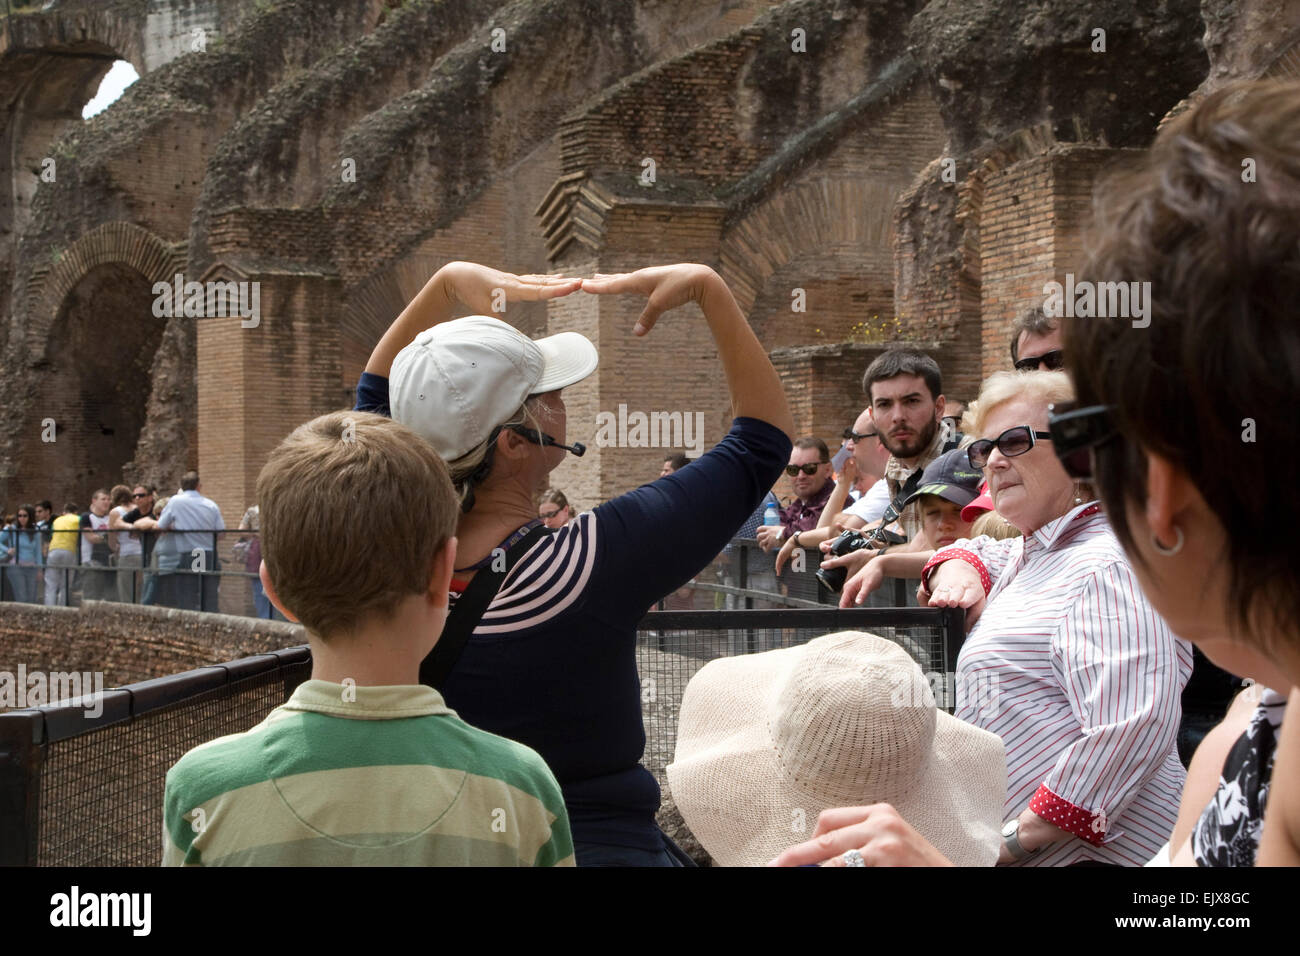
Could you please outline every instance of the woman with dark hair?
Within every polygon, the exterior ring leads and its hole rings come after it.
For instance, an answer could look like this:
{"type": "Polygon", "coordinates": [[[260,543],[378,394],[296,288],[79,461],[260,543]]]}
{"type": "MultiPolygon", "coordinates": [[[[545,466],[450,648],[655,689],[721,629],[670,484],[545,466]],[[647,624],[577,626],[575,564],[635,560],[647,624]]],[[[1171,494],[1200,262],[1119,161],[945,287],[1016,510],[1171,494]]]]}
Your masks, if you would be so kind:
{"type": "Polygon", "coordinates": [[[645,336],[668,309],[698,304],[718,351],[732,400],[734,424],[720,443],[684,469],[624,494],[525,544],[440,687],[447,704],[472,725],[527,744],[543,756],[563,788],[579,865],[686,865],[689,861],[654,822],[661,798],[655,778],[640,764],[645,742],[636,654],[636,624],[649,606],[696,576],[724,546],[778,477],[789,457],[793,424],[779,377],[724,282],[707,266],[681,264],[592,279],[513,275],[458,261],[439,269],[376,346],[357,388],[357,409],[390,414],[429,441],[446,463],[462,501],[450,628],[469,586],[538,526],[538,495],[567,451],[580,455],[584,448],[569,444],[562,389],[587,377],[599,363],[594,345],[578,333],[564,332],[534,341],[489,314],[451,319],[459,307],[487,314],[501,291],[508,301],[548,299],[576,293],[645,295],[647,303],[632,331],[645,336]]]}
{"type": "MultiPolygon", "coordinates": [[[[1195,643],[1218,666],[1269,686],[1243,730],[1226,743],[1208,738],[1192,763],[1175,838],[1191,830],[1191,839],[1172,849],[1173,862],[1203,865],[1300,864],[1300,695],[1300,573],[1289,533],[1300,525],[1300,462],[1292,413],[1300,376],[1300,83],[1238,85],[1213,94],[1164,129],[1144,166],[1111,185],[1100,202],[1096,244],[1081,279],[1089,282],[1150,283],[1150,315],[1066,320],[1066,346],[1078,404],[1055,409],[1049,425],[1053,449],[1071,475],[1093,481],[1144,592],[1175,634],[1195,643]]],[[[880,805],[832,810],[818,823],[816,839],[782,853],[781,863],[815,862],[851,850],[868,864],[945,863],[891,807],[880,805]]],[[[957,604],[974,607],[984,594],[967,582],[957,604]]]]}
{"type": "Polygon", "coordinates": [[[10,563],[4,566],[4,574],[10,585],[15,601],[23,603],[36,603],[38,569],[43,563],[41,537],[35,527],[35,508],[29,504],[21,504],[18,509],[13,522],[3,530],[1,547],[10,563]]]}
{"type": "Polygon", "coordinates": [[[1162,135],[1146,167],[1116,182],[1099,214],[1100,240],[1086,271],[1095,281],[1151,282],[1151,315],[1141,323],[1119,318],[1066,322],[1066,345],[1077,386],[1077,407],[1057,410],[1052,429],[1065,465],[1076,474],[1091,473],[1144,590],[1175,633],[1193,642],[1218,666],[1266,685],[1254,714],[1225,757],[1204,768],[1220,781],[1184,847],[1171,847],[1175,860],[1207,865],[1300,864],[1300,714],[1292,687],[1300,684],[1300,573],[1289,531],[1300,526],[1300,464],[1290,412],[1300,385],[1300,83],[1230,87],[1211,96],[1162,135]]]}

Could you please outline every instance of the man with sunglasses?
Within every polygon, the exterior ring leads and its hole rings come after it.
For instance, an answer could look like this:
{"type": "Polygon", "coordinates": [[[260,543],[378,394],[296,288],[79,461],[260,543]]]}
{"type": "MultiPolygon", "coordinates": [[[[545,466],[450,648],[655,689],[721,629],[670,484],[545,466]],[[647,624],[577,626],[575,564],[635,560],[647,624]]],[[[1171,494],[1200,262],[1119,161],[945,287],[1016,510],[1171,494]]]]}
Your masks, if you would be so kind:
{"type": "Polygon", "coordinates": [[[1047,317],[1040,306],[1025,312],[1013,323],[1010,347],[1014,368],[1018,371],[1030,371],[1042,368],[1051,371],[1064,369],[1063,331],[1059,323],[1047,317]]]}
{"type": "Polygon", "coordinates": [[[780,525],[760,526],[755,532],[762,550],[767,551],[780,544],[782,540],[804,531],[809,531],[816,527],[834,486],[828,448],[822,440],[814,436],[804,436],[795,441],[785,473],[791,477],[795,500],[781,512],[780,525]]]}
{"type": "Polygon", "coordinates": [[[845,447],[850,453],[823,509],[816,528],[794,533],[787,537],[776,559],[775,566],[779,575],[796,548],[817,548],[822,542],[833,539],[844,529],[856,530],[880,520],[890,502],[889,488],[883,477],[890,455],[877,433],[870,408],[865,408],[851,427],[844,429],[845,447]],[[862,486],[866,489],[857,499],[846,506],[852,485],[861,481],[866,476],[862,486]]]}

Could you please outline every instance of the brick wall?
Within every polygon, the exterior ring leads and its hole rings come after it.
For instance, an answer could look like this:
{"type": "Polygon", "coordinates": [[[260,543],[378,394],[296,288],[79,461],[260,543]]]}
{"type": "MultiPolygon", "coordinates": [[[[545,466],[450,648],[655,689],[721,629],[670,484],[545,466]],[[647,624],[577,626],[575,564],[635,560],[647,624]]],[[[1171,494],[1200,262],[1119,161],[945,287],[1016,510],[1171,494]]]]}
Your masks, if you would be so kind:
{"type": "Polygon", "coordinates": [[[87,507],[94,487],[109,487],[123,480],[122,465],[134,455],[150,391],[150,357],[167,319],[152,316],[150,280],[125,264],[95,265],[66,296],[47,343],[46,359],[37,376],[20,435],[19,455],[24,467],[8,481],[7,498],[13,505],[49,498],[60,512],[66,499],[87,507]],[[104,335],[106,323],[116,323],[122,331],[109,337],[104,335]]]}
{"type": "Polygon", "coordinates": [[[1010,328],[1017,314],[1043,303],[1043,285],[1051,280],[1063,281],[1067,272],[1076,272],[1082,263],[1085,233],[1090,217],[1093,191],[1099,176],[1113,164],[1132,162],[1141,152],[1088,146],[1062,146],[996,171],[987,178],[980,224],[982,285],[982,349],[984,374],[1010,366],[1010,328]]]}
{"type": "Polygon", "coordinates": [[[980,227],[982,338],[983,374],[1009,367],[1008,343],[1010,326],[1016,315],[1042,302],[1044,283],[1053,271],[1055,219],[1054,181],[1050,156],[1042,155],[1018,162],[990,174],[985,181],[980,227]]]}
{"type": "Polygon", "coordinates": [[[0,625],[0,670],[15,674],[20,663],[30,671],[102,671],[105,689],[306,643],[306,635],[300,625],[215,614],[87,601],[82,608],[65,608],[7,603],[0,625]]]}
{"type": "Polygon", "coordinates": [[[734,178],[739,171],[754,166],[764,147],[740,136],[734,89],[738,71],[761,37],[754,32],[749,30],[657,66],[652,70],[617,85],[579,116],[566,120],[560,127],[563,169],[566,173],[599,167],[624,168],[633,179],[640,174],[644,157],[653,158],[659,177],[688,177],[720,182],[734,178]]]}
{"type": "Polygon", "coordinates": [[[333,321],[340,296],[338,281],[324,276],[263,272],[246,274],[212,273],[209,278],[260,282],[260,325],[244,329],[238,317],[199,319],[197,331],[199,467],[204,493],[219,504],[227,527],[235,527],[246,508],[254,502],[257,475],[274,446],[296,426],[316,416],[341,407],[339,356],[333,321]]]}
{"type": "Polygon", "coordinates": [[[833,454],[838,449],[842,430],[851,424],[868,404],[860,386],[866,367],[885,349],[879,345],[835,344],[775,350],[771,357],[782,380],[795,422],[796,436],[813,435],[824,440],[833,454]]]}

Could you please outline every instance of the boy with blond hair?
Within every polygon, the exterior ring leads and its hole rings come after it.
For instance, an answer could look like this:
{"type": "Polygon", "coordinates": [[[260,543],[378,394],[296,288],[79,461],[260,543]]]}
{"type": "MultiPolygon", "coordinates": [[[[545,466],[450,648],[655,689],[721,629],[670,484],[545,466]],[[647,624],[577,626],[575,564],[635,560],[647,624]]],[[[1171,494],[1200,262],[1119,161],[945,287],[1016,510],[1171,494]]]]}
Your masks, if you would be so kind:
{"type": "Polygon", "coordinates": [[[534,750],[470,726],[446,707],[440,693],[419,683],[419,665],[438,640],[448,613],[449,582],[455,561],[458,504],[445,466],[428,444],[389,418],[362,412],[338,412],[316,418],[291,433],[269,458],[258,479],[262,545],[261,581],[272,604],[306,628],[313,661],[311,677],[254,729],[208,742],[186,753],[166,775],[163,865],[573,865],[573,847],[561,790],[549,769],[534,750]]]}

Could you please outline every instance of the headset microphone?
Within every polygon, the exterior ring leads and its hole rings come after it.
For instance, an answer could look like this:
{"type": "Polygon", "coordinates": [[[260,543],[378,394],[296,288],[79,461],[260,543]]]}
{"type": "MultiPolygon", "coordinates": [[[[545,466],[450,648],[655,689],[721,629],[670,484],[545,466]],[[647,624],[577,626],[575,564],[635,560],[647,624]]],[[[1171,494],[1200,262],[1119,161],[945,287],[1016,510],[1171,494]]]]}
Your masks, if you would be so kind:
{"type": "Polygon", "coordinates": [[[575,442],[572,446],[563,444],[557,441],[551,436],[539,430],[532,430],[518,424],[506,426],[530,442],[544,446],[552,446],[561,448],[573,454],[577,457],[581,457],[585,454],[586,446],[579,442],[575,442]]]}

